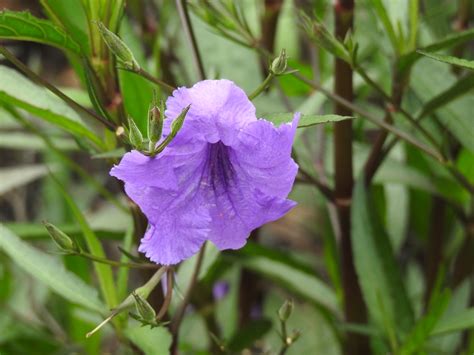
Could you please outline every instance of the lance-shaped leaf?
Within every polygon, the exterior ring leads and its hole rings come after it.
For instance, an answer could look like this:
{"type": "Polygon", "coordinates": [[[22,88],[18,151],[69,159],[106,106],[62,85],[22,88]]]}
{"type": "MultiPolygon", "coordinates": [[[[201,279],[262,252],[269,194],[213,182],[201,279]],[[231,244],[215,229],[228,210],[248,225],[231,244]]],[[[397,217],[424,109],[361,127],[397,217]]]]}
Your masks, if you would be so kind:
{"type": "Polygon", "coordinates": [[[0,250],[4,251],[17,265],[32,276],[49,287],[56,293],[74,303],[95,311],[102,312],[106,311],[106,306],[102,304],[98,297],[96,289],[91,287],[84,283],[81,279],[71,272],[66,270],[62,264],[52,255],[47,254],[32,247],[23,241],[7,228],[0,224],[0,250]]]}
{"type": "Polygon", "coordinates": [[[364,179],[360,178],[356,185],[353,201],[351,220],[352,225],[354,261],[365,302],[368,306],[370,316],[381,331],[388,332],[388,326],[398,331],[400,335],[406,334],[413,326],[413,314],[397,263],[393,254],[389,238],[381,226],[376,210],[365,188],[364,179]]]}
{"type": "Polygon", "coordinates": [[[474,61],[456,57],[452,56],[444,55],[433,53],[431,53],[419,50],[418,53],[435,60],[442,62],[460,67],[465,69],[474,70],[474,61]]]}
{"type": "Polygon", "coordinates": [[[37,42],[53,46],[70,51],[77,54],[80,54],[80,46],[62,29],[50,21],[37,18],[26,12],[0,11],[0,39],[6,39],[37,42]]]}
{"type": "MultiPolygon", "coordinates": [[[[343,121],[344,120],[353,119],[354,117],[349,116],[331,115],[333,114],[323,115],[308,115],[302,114],[299,121],[297,128],[303,128],[321,124],[343,121]]],[[[278,126],[284,123],[288,123],[292,121],[295,113],[273,113],[265,115],[265,119],[272,122],[274,125],[278,126]]]]}
{"type": "Polygon", "coordinates": [[[74,135],[87,138],[99,146],[103,144],[100,138],[86,126],[77,113],[61,100],[48,92],[43,88],[35,84],[14,70],[4,66],[0,66],[0,103],[9,104],[22,109],[59,127],[74,135]]]}

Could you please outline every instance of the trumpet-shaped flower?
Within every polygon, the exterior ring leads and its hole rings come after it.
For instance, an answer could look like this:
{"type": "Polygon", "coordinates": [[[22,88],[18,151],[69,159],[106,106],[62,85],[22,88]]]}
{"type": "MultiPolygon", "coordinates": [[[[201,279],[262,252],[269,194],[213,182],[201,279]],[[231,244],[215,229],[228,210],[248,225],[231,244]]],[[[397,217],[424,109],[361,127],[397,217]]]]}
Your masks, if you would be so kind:
{"type": "Polygon", "coordinates": [[[186,106],[191,105],[183,126],[177,135],[160,154],[152,158],[134,150],[125,154],[120,163],[111,169],[111,174],[124,182],[127,195],[139,206],[148,219],[149,227],[138,249],[154,262],[166,265],[175,264],[195,254],[207,239],[221,249],[237,249],[243,247],[251,231],[265,223],[279,219],[296,204],[286,198],[291,190],[298,168],[291,156],[291,149],[299,116],[295,115],[293,122],[276,127],[271,122],[256,118],[255,108],[244,92],[232,82],[227,80],[204,80],[189,88],[178,88],[167,100],[166,118],[164,124],[164,135],[169,134],[172,119],[178,116],[186,106]]]}

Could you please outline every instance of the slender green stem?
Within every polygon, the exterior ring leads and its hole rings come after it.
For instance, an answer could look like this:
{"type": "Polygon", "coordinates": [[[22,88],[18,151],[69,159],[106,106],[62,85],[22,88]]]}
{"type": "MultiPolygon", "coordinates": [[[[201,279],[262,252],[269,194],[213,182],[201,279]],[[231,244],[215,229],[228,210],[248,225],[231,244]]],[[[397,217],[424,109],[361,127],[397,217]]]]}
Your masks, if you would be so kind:
{"type": "Polygon", "coordinates": [[[282,321],[280,321],[281,331],[281,335],[282,345],[279,352],[279,355],[284,355],[287,351],[289,347],[288,336],[286,322],[282,321]]]}
{"type": "Polygon", "coordinates": [[[117,267],[127,267],[131,268],[150,269],[157,269],[161,267],[161,266],[157,264],[145,263],[125,263],[117,261],[112,260],[105,258],[93,255],[89,253],[82,251],[71,255],[73,255],[80,256],[95,262],[106,264],[117,267]]]}
{"type": "Polygon", "coordinates": [[[198,254],[196,263],[190,282],[183,299],[171,322],[170,329],[171,333],[173,337],[173,343],[171,347],[172,350],[171,353],[174,353],[177,348],[179,332],[180,325],[183,319],[186,309],[191,297],[194,288],[197,282],[199,273],[201,268],[204,257],[206,244],[204,244],[198,254]]]}
{"type": "Polygon", "coordinates": [[[141,76],[151,82],[157,85],[162,87],[169,92],[173,92],[176,88],[163,81],[162,80],[155,77],[146,71],[142,68],[141,68],[136,71],[131,70],[126,68],[120,68],[120,69],[133,72],[134,73],[141,76]]]}
{"type": "Polygon", "coordinates": [[[68,104],[73,108],[88,115],[90,117],[96,120],[102,124],[111,131],[115,131],[116,127],[112,122],[106,120],[94,112],[89,110],[72,99],[68,96],[63,93],[57,88],[35,73],[20,61],[10,52],[3,46],[0,46],[0,53],[13,64],[30,79],[46,88],[68,104]]]}
{"type": "Polygon", "coordinates": [[[256,90],[249,95],[248,96],[249,100],[253,100],[254,99],[262,93],[269,85],[275,76],[272,72],[270,72],[262,83],[258,86],[256,90]]]}
{"type": "Polygon", "coordinates": [[[205,73],[203,64],[202,59],[200,55],[193,29],[190,19],[187,7],[187,3],[186,0],[176,0],[176,4],[182,24],[188,39],[188,41],[191,47],[193,57],[200,80],[204,80],[206,76],[205,73]]]}

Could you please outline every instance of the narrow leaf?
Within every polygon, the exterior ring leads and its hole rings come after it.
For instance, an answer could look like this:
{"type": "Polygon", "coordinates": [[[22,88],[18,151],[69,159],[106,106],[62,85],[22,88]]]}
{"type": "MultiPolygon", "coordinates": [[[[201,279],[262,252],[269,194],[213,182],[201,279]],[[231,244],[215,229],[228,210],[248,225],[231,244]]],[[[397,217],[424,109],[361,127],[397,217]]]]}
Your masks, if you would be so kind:
{"type": "Polygon", "coordinates": [[[232,255],[239,264],[272,280],[278,285],[283,287],[291,291],[306,300],[323,307],[336,314],[339,312],[338,300],[333,290],[322,281],[316,277],[313,270],[309,267],[294,260],[284,253],[266,248],[262,246],[249,242],[246,247],[237,252],[232,255]]]}
{"type": "Polygon", "coordinates": [[[50,21],[37,18],[26,12],[0,11],[0,39],[6,39],[37,42],[68,50],[79,55],[80,51],[80,46],[62,29],[50,21]]]}
{"type": "Polygon", "coordinates": [[[455,100],[461,96],[467,93],[474,88],[474,73],[472,73],[455,82],[453,85],[424,104],[422,111],[418,115],[418,119],[429,115],[435,111],[439,108],[455,100]]]}
{"type": "MultiPolygon", "coordinates": [[[[302,114],[298,124],[298,128],[303,128],[312,126],[320,124],[343,121],[344,120],[352,119],[354,118],[349,116],[329,115],[308,115],[302,114]]],[[[265,119],[271,121],[274,125],[278,126],[282,124],[292,122],[294,115],[294,113],[273,113],[265,115],[265,119]]]]}
{"type": "MultiPolygon", "coordinates": [[[[68,193],[59,181],[54,179],[58,186],[74,217],[81,228],[88,248],[92,255],[102,258],[106,257],[105,253],[99,240],[87,222],[84,216],[73,199],[68,193]]],[[[108,306],[111,309],[117,305],[118,303],[112,270],[110,265],[99,263],[94,263],[94,265],[100,285],[101,291],[108,306]]]]}
{"type": "Polygon", "coordinates": [[[15,234],[1,224],[0,225],[0,249],[4,251],[18,266],[35,278],[49,287],[56,293],[74,303],[95,311],[103,312],[107,309],[99,300],[96,290],[83,282],[81,279],[71,272],[65,269],[63,265],[53,256],[45,253],[34,248],[20,240],[15,234]]]}
{"type": "Polygon", "coordinates": [[[397,52],[399,51],[398,45],[399,41],[397,34],[389,16],[385,7],[382,0],[372,0],[370,1],[379,19],[382,23],[392,45],[393,49],[397,52]]]}
{"type": "Polygon", "coordinates": [[[125,336],[129,339],[137,346],[142,350],[145,355],[168,355],[171,344],[172,339],[170,334],[167,329],[168,328],[163,327],[151,328],[147,326],[143,327],[138,326],[136,327],[131,327],[125,330],[125,336]]]}
{"type": "MultiPolygon", "coordinates": [[[[466,42],[474,39],[474,29],[470,29],[463,31],[457,32],[446,37],[441,40],[428,45],[421,48],[422,51],[431,52],[437,51],[455,46],[466,42]]],[[[408,53],[401,56],[399,60],[399,66],[401,71],[404,71],[410,68],[418,59],[423,57],[418,51],[413,51],[408,53]]]]}
{"type": "Polygon", "coordinates": [[[76,135],[80,137],[86,137],[101,147],[102,141],[84,124],[77,113],[58,98],[53,96],[43,88],[38,86],[14,70],[4,66],[0,66],[0,103],[10,104],[25,110],[34,115],[62,128],[68,132],[76,135]]]}
{"type": "Polygon", "coordinates": [[[438,323],[431,333],[431,336],[434,336],[454,332],[461,331],[466,329],[470,329],[474,328],[474,307],[466,310],[461,313],[444,319],[438,323]]]}
{"type": "Polygon", "coordinates": [[[38,165],[17,166],[9,168],[0,168],[0,196],[13,189],[20,187],[48,174],[48,170],[46,166],[38,164],[38,165]]]}
{"type": "Polygon", "coordinates": [[[406,339],[400,351],[401,355],[419,354],[425,343],[429,337],[432,330],[433,329],[445,310],[450,300],[450,292],[446,290],[437,296],[433,301],[428,308],[428,313],[417,322],[415,326],[406,339]]]}
{"type": "Polygon", "coordinates": [[[463,68],[471,70],[474,70],[474,61],[456,57],[452,56],[444,55],[433,53],[426,52],[424,51],[418,50],[417,52],[432,59],[442,62],[450,64],[463,68]]]}
{"type": "Polygon", "coordinates": [[[392,326],[402,334],[407,332],[411,329],[413,322],[413,314],[397,264],[393,254],[389,238],[382,228],[375,209],[365,187],[363,176],[357,182],[353,199],[352,216],[352,229],[355,266],[365,301],[368,306],[370,315],[380,329],[386,330],[387,325],[392,326]]]}

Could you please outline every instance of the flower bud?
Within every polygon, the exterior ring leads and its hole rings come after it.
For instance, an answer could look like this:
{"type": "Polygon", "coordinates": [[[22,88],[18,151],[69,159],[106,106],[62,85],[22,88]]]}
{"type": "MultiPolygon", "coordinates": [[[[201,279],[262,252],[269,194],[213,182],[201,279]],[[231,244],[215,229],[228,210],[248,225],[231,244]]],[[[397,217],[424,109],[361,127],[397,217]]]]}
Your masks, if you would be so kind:
{"type": "Polygon", "coordinates": [[[192,105],[188,105],[180,114],[171,124],[171,131],[170,135],[173,139],[174,138],[182,127],[184,123],[184,120],[191,106],[192,105]]]}
{"type": "Polygon", "coordinates": [[[150,142],[154,145],[161,138],[163,126],[163,119],[162,115],[164,110],[160,110],[156,104],[156,101],[154,101],[149,111],[148,116],[148,138],[150,142]]]}
{"type": "Polygon", "coordinates": [[[48,222],[42,222],[47,230],[53,241],[57,246],[57,247],[63,251],[70,252],[77,252],[79,249],[76,243],[67,235],[54,225],[48,222]]]}
{"type": "Polygon", "coordinates": [[[108,29],[100,22],[98,24],[99,31],[104,41],[108,47],[111,51],[121,63],[128,69],[133,71],[137,71],[141,68],[138,63],[134,57],[132,52],[124,42],[114,33],[108,29]]]}
{"type": "Polygon", "coordinates": [[[154,323],[156,317],[156,313],[152,306],[141,296],[138,293],[134,292],[132,294],[134,298],[136,310],[138,314],[141,318],[141,320],[147,323],[154,323]]]}
{"type": "Polygon", "coordinates": [[[136,148],[140,150],[143,144],[143,137],[141,132],[134,121],[130,116],[128,119],[128,137],[130,142],[134,148],[136,148]]]}
{"type": "Polygon", "coordinates": [[[282,306],[280,308],[278,312],[278,315],[280,319],[282,322],[286,322],[288,320],[292,313],[294,306],[293,300],[286,300],[282,306]]]}
{"type": "Polygon", "coordinates": [[[287,60],[288,58],[286,54],[286,50],[282,49],[278,57],[274,59],[270,67],[270,71],[275,75],[279,75],[284,74],[287,68],[287,60]]]}

